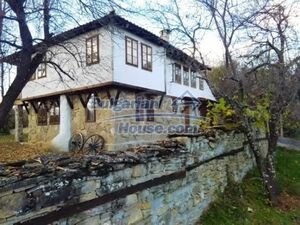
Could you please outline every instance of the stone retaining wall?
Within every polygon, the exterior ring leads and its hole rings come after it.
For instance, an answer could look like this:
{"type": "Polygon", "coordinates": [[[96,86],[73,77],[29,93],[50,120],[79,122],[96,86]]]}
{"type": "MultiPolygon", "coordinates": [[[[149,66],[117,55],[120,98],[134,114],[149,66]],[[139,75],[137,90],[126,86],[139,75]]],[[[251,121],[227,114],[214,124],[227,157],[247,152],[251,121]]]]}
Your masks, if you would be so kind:
{"type": "MultiPolygon", "coordinates": [[[[154,157],[142,164],[127,165],[118,170],[118,166],[114,167],[113,171],[109,172],[104,175],[75,177],[67,177],[63,179],[61,173],[59,177],[42,175],[37,177],[29,178],[16,188],[16,184],[3,186],[0,192],[0,224],[60,224],[69,225],[74,224],[78,225],[89,224],[156,224],[194,224],[210,203],[216,199],[218,193],[222,192],[230,180],[241,181],[244,176],[253,166],[253,161],[244,139],[240,134],[223,134],[214,138],[197,137],[193,138],[184,138],[187,144],[188,151],[161,157],[154,157]]],[[[261,141],[263,147],[265,143],[261,141]]]]}

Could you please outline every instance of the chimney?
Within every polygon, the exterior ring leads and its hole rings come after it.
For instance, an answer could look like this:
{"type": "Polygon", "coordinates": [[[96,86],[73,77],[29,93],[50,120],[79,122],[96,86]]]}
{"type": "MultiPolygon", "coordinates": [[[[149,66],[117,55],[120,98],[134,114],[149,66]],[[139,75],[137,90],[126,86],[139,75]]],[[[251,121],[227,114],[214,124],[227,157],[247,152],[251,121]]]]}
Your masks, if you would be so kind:
{"type": "Polygon", "coordinates": [[[160,38],[168,42],[169,42],[169,38],[171,31],[170,29],[164,29],[160,31],[160,38]]]}

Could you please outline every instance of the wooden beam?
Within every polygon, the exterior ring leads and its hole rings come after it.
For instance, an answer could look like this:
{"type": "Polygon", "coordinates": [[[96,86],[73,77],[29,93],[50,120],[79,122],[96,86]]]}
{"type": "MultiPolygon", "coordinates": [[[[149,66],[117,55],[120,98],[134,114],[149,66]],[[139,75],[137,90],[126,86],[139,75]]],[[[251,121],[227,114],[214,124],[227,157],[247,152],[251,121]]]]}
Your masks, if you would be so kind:
{"type": "Polygon", "coordinates": [[[79,99],[83,107],[86,108],[85,102],[81,94],[78,94],[79,99]]]}
{"type": "Polygon", "coordinates": [[[27,112],[28,115],[29,113],[28,104],[24,101],[23,100],[23,105],[25,108],[27,112]]]}
{"type": "Polygon", "coordinates": [[[159,107],[160,109],[164,98],[164,94],[162,94],[159,101],[159,107]]]}
{"type": "Polygon", "coordinates": [[[72,101],[70,95],[66,95],[67,101],[69,105],[72,110],[74,109],[74,106],[72,101]]]}
{"type": "Polygon", "coordinates": [[[114,101],[113,105],[114,103],[114,106],[116,106],[118,102],[121,91],[120,89],[117,89],[116,97],[115,97],[114,101]]]}
{"type": "Polygon", "coordinates": [[[38,108],[36,106],[34,101],[30,101],[29,103],[31,104],[36,114],[38,113],[38,108]]]}

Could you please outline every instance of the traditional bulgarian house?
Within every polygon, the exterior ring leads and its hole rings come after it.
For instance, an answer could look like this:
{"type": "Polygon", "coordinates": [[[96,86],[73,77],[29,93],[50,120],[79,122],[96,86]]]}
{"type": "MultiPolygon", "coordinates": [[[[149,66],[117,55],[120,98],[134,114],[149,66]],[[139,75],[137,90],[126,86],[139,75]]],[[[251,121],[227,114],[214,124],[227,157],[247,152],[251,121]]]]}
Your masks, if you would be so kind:
{"type": "Polygon", "coordinates": [[[51,39],[54,44],[47,51],[45,62],[41,64],[23,90],[21,96],[21,101],[29,114],[29,143],[48,143],[57,148],[67,151],[69,141],[72,135],[80,132],[85,137],[96,133],[104,138],[106,150],[117,150],[129,146],[161,139],[171,132],[186,132],[185,128],[197,123],[200,117],[204,115],[207,101],[215,99],[202,73],[209,68],[190,57],[182,51],[171,45],[168,41],[169,30],[164,30],[159,37],[115,14],[111,13],[104,17],[55,36],[51,39]],[[187,101],[194,104],[186,104],[187,101]]]}

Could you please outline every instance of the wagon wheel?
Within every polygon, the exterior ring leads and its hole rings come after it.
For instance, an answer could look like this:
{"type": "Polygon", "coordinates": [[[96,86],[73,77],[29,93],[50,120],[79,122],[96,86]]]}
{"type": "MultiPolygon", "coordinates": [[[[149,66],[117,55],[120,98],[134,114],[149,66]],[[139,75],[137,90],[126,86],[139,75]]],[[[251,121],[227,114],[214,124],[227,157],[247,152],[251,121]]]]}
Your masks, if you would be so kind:
{"type": "Polygon", "coordinates": [[[81,150],[83,148],[84,142],[84,137],[82,133],[76,133],[70,138],[69,145],[69,151],[73,152],[77,152],[81,150]]]}
{"type": "Polygon", "coordinates": [[[90,153],[95,153],[100,152],[101,148],[102,150],[104,146],[104,138],[102,136],[95,134],[91,135],[86,139],[86,140],[83,148],[85,152],[90,153]]]}

